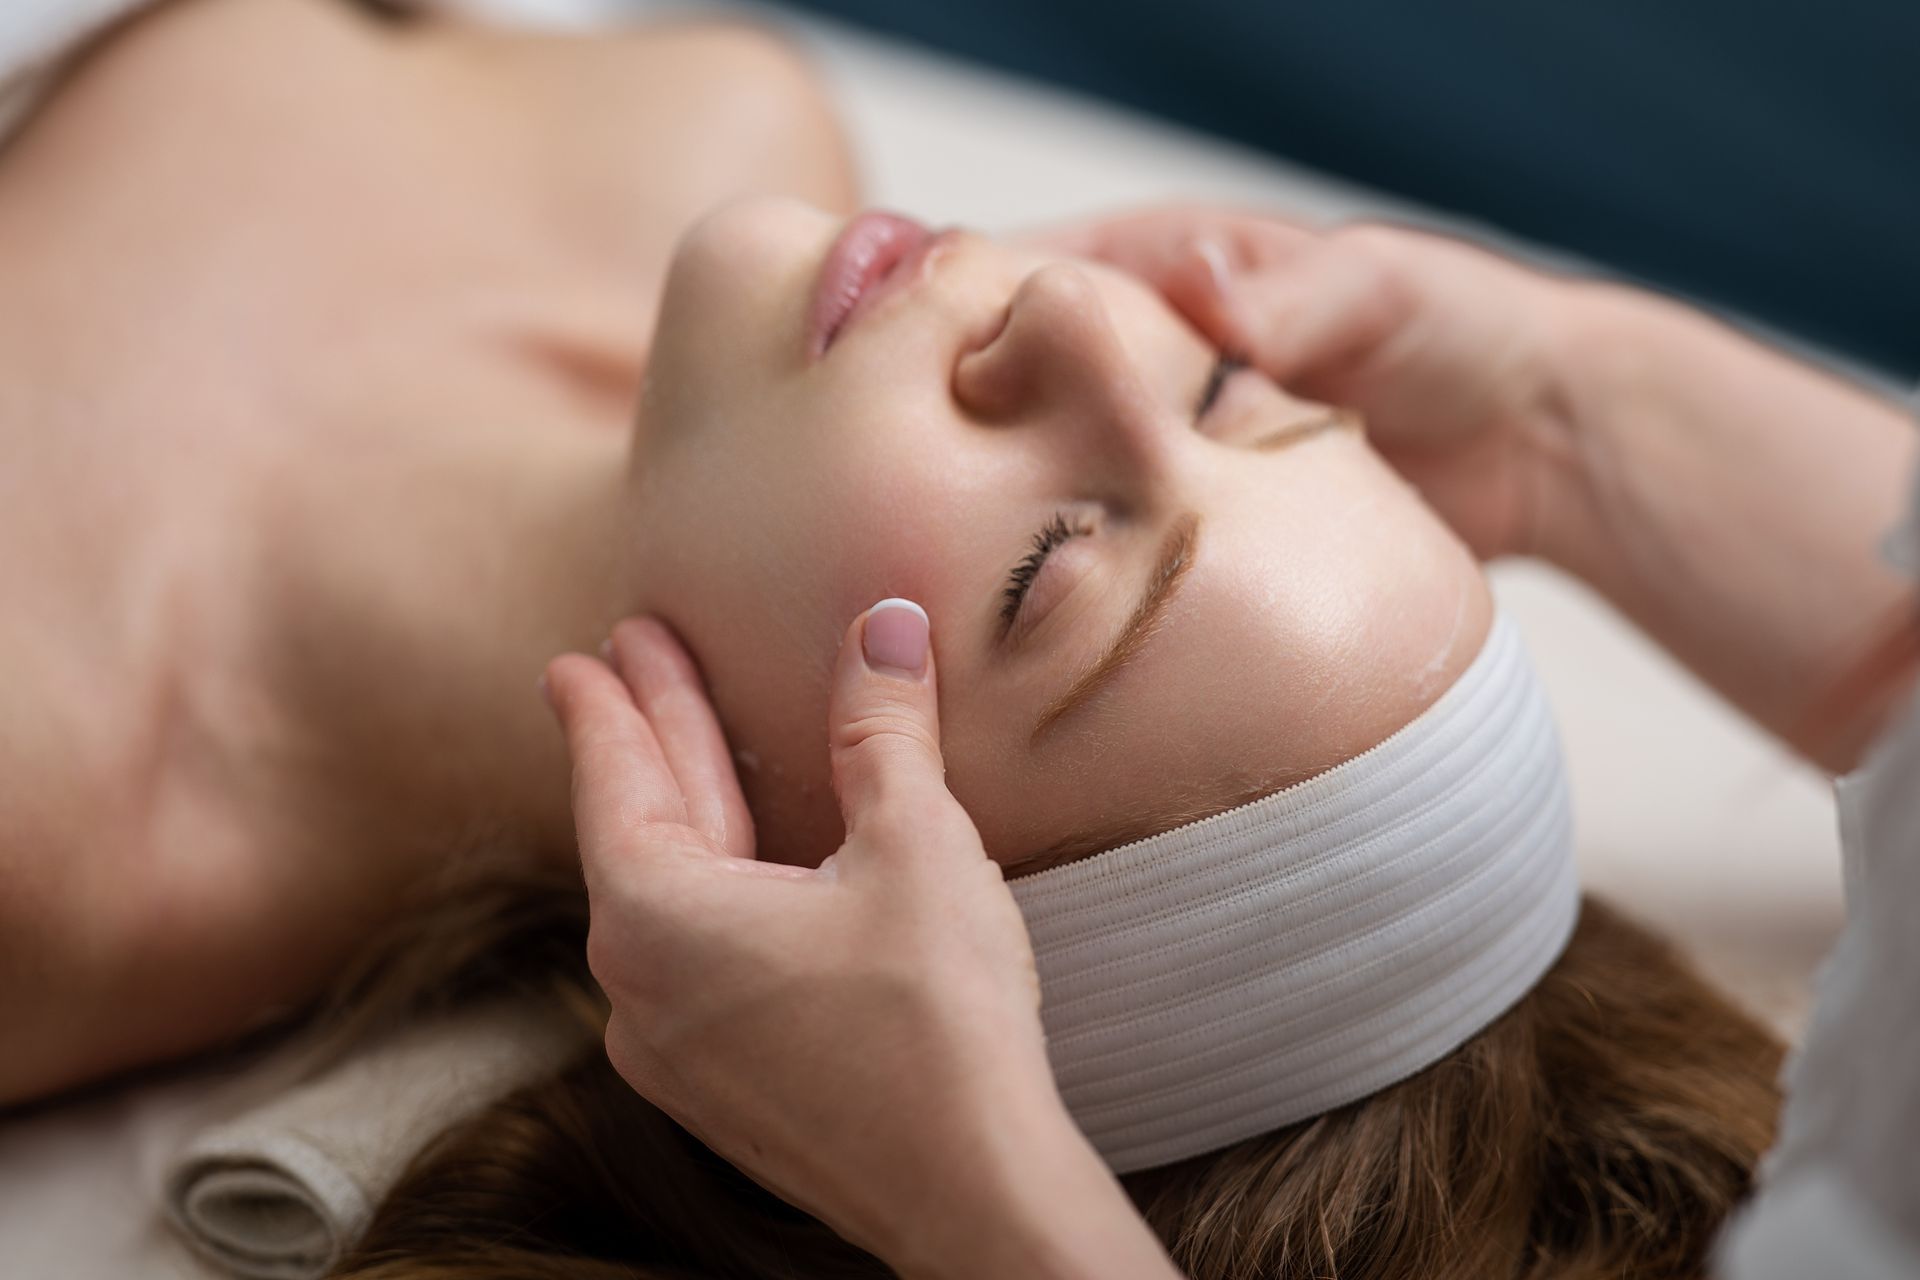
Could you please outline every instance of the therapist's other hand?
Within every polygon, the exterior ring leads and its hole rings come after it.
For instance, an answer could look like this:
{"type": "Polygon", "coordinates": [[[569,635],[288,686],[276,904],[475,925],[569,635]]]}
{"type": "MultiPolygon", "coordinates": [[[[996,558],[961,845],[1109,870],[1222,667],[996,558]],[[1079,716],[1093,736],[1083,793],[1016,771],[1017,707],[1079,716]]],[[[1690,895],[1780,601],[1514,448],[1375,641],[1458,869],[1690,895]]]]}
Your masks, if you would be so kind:
{"type": "Polygon", "coordinates": [[[1564,315],[1575,289],[1465,244],[1397,227],[1359,223],[1321,231],[1270,216],[1201,207],[1168,207],[1061,228],[1036,237],[1048,247],[1104,261],[1144,278],[1220,349],[1238,355],[1291,392],[1360,411],[1373,442],[1482,558],[1539,552],[1555,488],[1567,480],[1571,449],[1563,370],[1564,315]]]}
{"type": "Polygon", "coordinates": [[[849,627],[834,672],[828,728],[833,775],[848,834],[844,845],[817,870],[755,861],[753,831],[727,747],[692,660],[665,627],[651,619],[623,622],[612,633],[612,666],[576,653],[553,661],[547,684],[574,762],[574,809],[591,907],[589,963],[612,1003],[606,1050],[633,1088],[761,1183],[897,1266],[924,1273],[922,1251],[966,1252],[945,1234],[975,1215],[992,1218],[1017,1143],[1078,1142],[1051,1080],[1038,1015],[1038,986],[1023,920],[974,826],[943,784],[933,659],[923,612],[884,601],[849,627]]]}

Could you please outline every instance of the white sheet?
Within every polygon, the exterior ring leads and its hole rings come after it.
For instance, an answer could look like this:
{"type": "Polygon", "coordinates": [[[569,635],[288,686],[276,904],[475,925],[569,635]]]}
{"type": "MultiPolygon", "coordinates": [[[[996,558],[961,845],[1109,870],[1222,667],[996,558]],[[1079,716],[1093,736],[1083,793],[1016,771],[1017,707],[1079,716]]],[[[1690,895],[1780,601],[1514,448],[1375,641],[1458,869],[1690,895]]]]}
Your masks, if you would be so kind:
{"type": "MultiPolygon", "coordinates": [[[[1797,1024],[1813,966],[1835,936],[1841,917],[1837,845],[1830,792],[1824,781],[1780,751],[1577,586],[1534,566],[1496,569],[1496,592],[1527,637],[1564,731],[1585,881],[1686,942],[1711,973],[1786,1027],[1797,1024]]],[[[819,24],[796,25],[840,85],[876,202],[999,230],[1091,210],[1160,199],[1200,197],[1266,204],[1321,217],[1386,214],[1463,229],[1417,210],[1179,130],[819,24]]],[[[0,1276],[12,1280],[139,1280],[205,1275],[159,1225],[159,1167],[183,1138],[228,1109],[245,1080],[225,1071],[203,1071],[0,1126],[0,1276]]]]}

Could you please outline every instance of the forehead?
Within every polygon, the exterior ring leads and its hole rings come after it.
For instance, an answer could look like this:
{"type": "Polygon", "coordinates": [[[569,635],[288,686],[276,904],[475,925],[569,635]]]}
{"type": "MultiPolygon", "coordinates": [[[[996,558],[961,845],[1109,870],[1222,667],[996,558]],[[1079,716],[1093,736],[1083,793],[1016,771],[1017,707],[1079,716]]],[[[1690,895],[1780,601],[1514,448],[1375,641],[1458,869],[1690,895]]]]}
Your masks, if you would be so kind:
{"type": "MultiPolygon", "coordinates": [[[[1470,660],[1485,632],[1490,607],[1477,566],[1414,502],[1390,500],[1398,488],[1366,447],[1351,436],[1303,445],[1286,467],[1225,467],[1208,489],[1195,562],[1158,633],[1104,695],[1037,743],[1011,788],[1003,776],[987,784],[996,799],[978,814],[994,855],[1012,857],[1063,847],[1084,854],[1217,812],[1315,774],[1371,748],[1423,710],[1470,660]]],[[[955,754],[951,779],[960,795],[976,778],[955,754]]],[[[1001,731],[1025,736],[1025,721],[1001,731]]]]}

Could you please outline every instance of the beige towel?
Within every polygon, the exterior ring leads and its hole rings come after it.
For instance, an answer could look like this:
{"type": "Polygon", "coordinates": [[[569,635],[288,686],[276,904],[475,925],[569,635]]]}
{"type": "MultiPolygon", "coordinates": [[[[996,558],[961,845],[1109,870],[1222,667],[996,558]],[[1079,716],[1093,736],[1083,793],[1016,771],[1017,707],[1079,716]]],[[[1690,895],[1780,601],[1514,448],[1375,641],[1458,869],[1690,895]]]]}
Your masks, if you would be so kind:
{"type": "Polygon", "coordinates": [[[414,1025],[349,1057],[330,1070],[190,1139],[170,1166],[165,1181],[166,1212],[192,1246],[209,1261],[237,1275],[265,1280],[301,1280],[322,1275],[360,1238],[377,1206],[412,1157],[438,1133],[522,1085],[552,1072],[587,1043],[577,1024],[557,1012],[523,1000],[480,1005],[414,1025]]]}

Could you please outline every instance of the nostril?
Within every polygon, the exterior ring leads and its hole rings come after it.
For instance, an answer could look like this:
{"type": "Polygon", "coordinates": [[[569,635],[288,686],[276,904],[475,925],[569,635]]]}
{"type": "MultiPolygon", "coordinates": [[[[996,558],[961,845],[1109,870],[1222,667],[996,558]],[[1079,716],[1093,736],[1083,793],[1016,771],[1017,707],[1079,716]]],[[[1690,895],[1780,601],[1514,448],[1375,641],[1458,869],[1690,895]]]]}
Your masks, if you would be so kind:
{"type": "Polygon", "coordinates": [[[1008,353],[999,343],[1011,323],[1013,308],[1011,302],[985,317],[967,334],[953,368],[950,387],[954,401],[966,411],[989,419],[1013,410],[1022,391],[1009,366],[1008,353]]]}
{"type": "Polygon", "coordinates": [[[1004,307],[982,317],[978,326],[969,332],[950,379],[954,400],[963,410],[985,419],[1004,418],[1051,394],[1078,395],[1088,392],[1087,378],[1113,378],[1124,356],[1091,276],[1069,264],[1052,263],[1031,272],[1019,284],[1004,307]]]}

